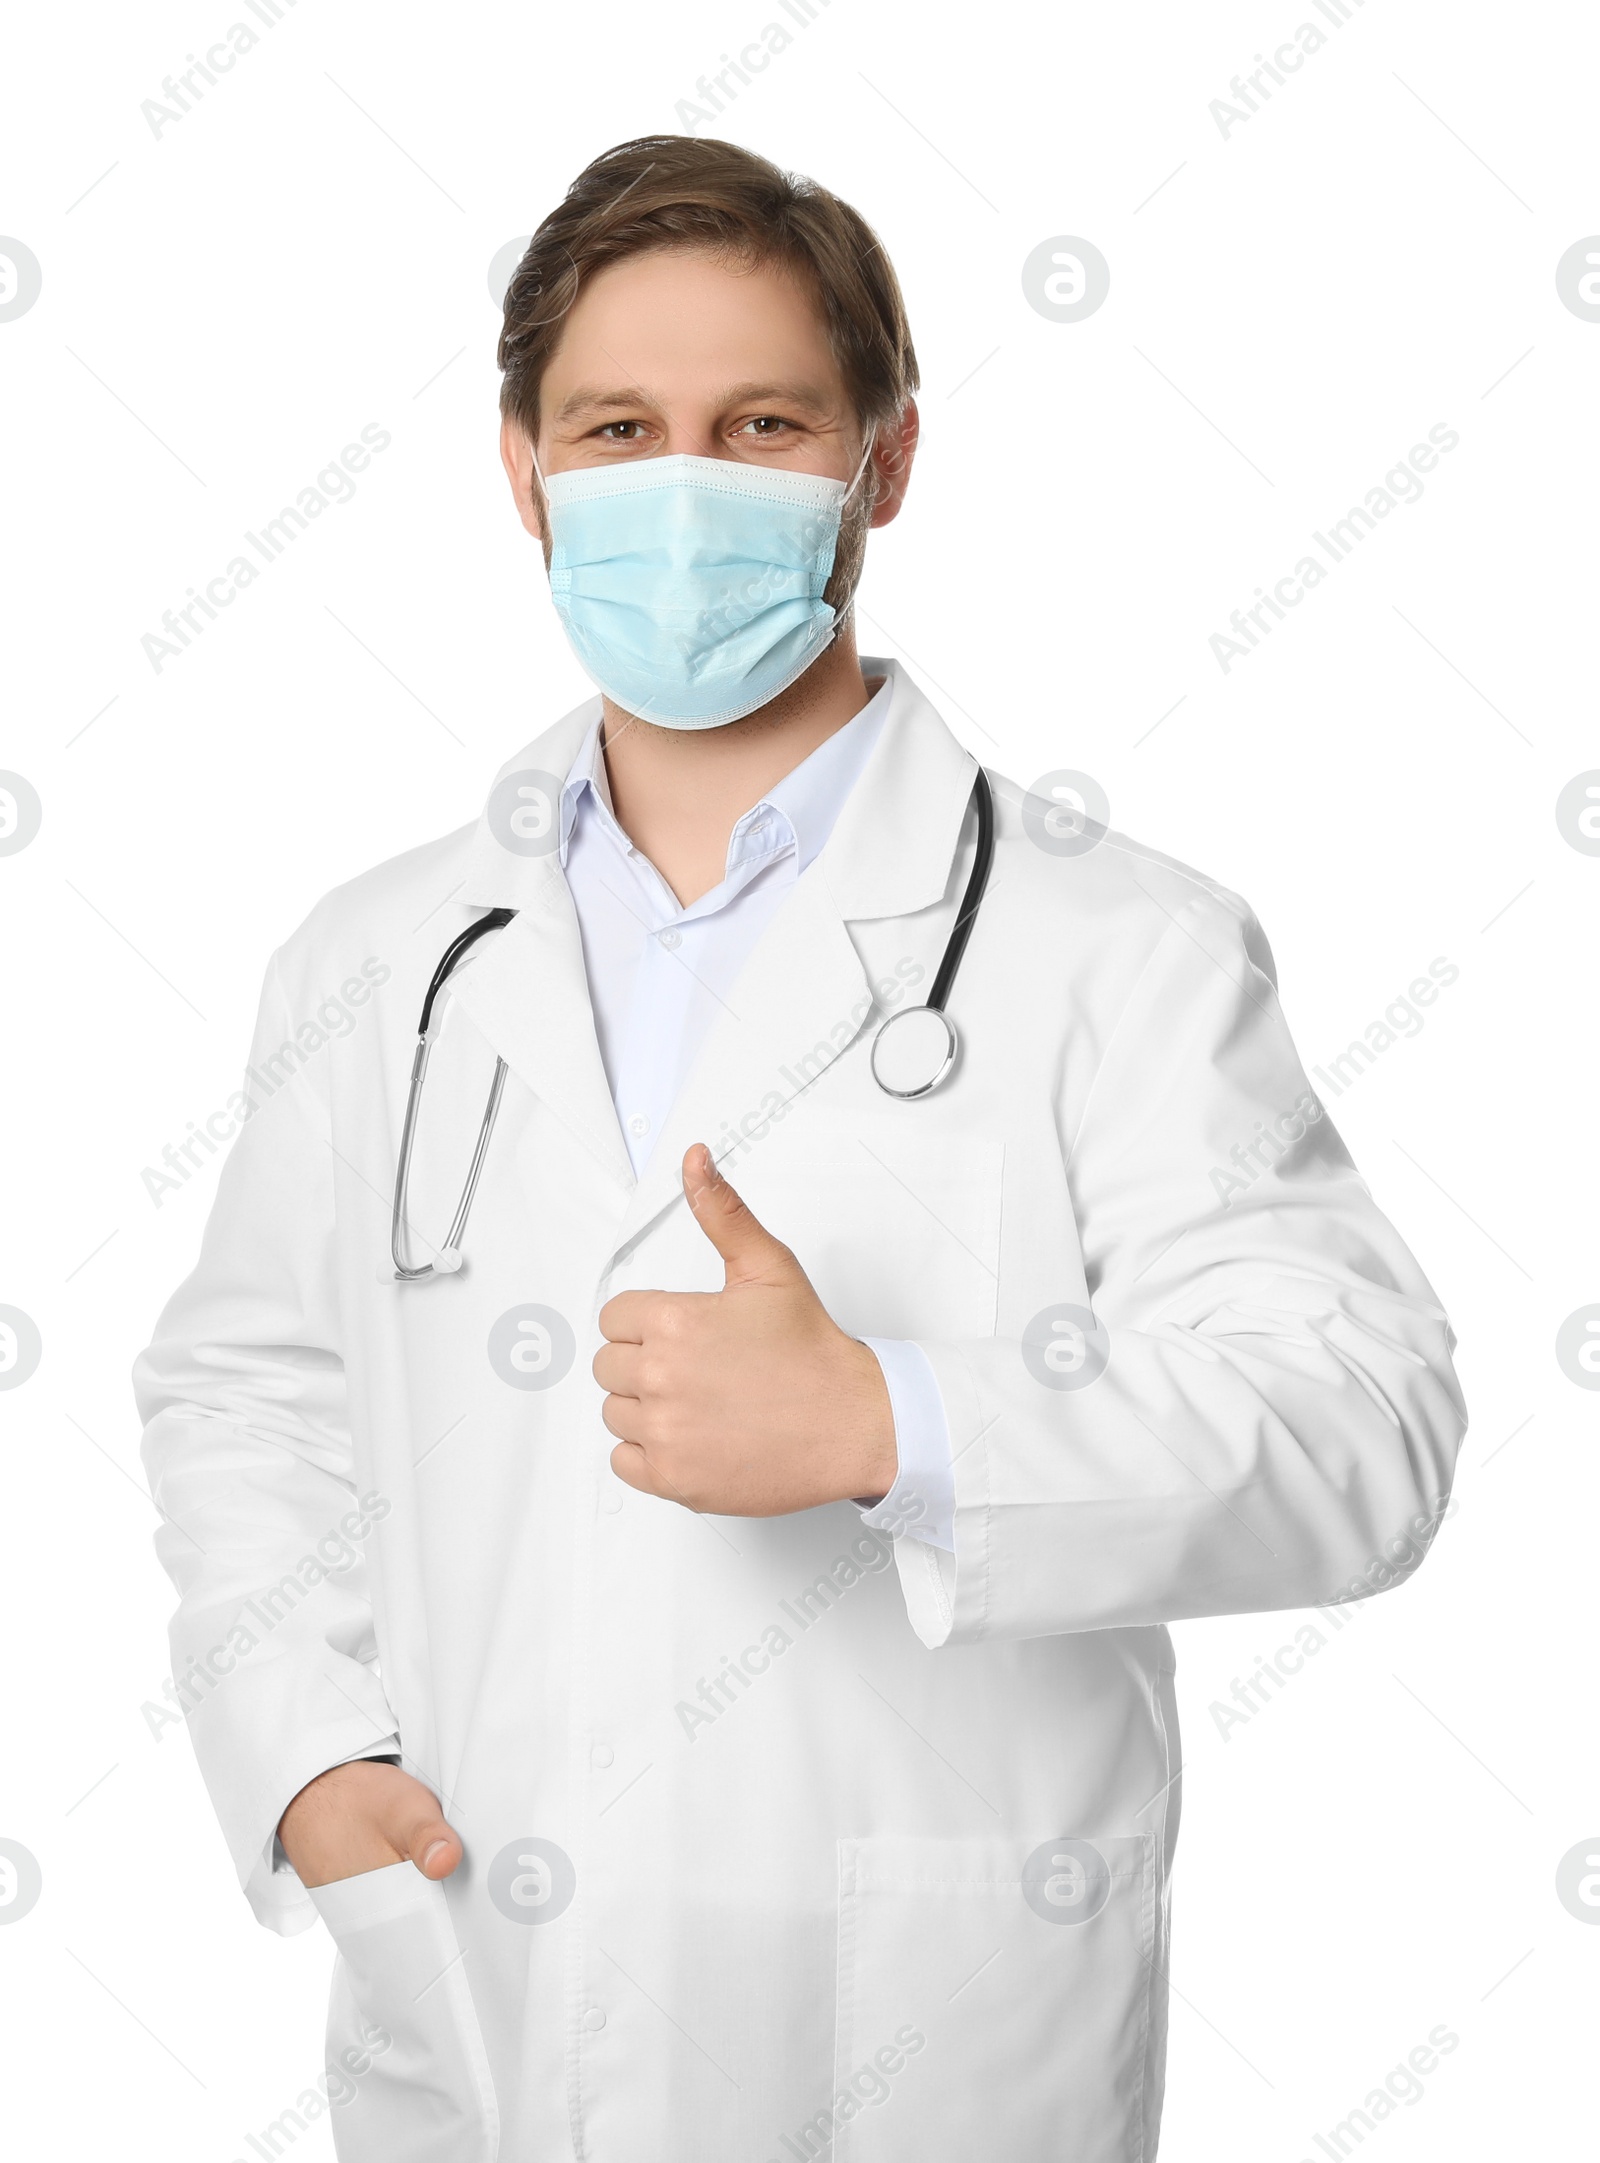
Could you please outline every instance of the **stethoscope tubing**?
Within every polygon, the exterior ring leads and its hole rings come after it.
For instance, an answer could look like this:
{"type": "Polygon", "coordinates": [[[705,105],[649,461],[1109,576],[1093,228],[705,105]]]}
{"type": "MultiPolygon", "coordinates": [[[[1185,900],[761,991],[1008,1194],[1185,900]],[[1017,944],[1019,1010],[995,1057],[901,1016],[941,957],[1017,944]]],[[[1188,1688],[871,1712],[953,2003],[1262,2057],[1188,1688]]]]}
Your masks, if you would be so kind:
{"type": "MultiPolygon", "coordinates": [[[[499,1110],[507,1071],[505,1060],[499,1057],[464,1185],[438,1260],[420,1265],[411,1263],[406,1215],[410,1170],[430,1049],[433,1018],[438,997],[458,963],[486,935],[509,924],[517,912],[504,906],[491,909],[452,940],[432,974],[420,1015],[399,1148],[391,1220],[390,1250],[394,1281],[415,1283],[462,1268],[461,1244],[499,1110]]],[[[994,816],[992,790],[982,766],[976,769],[973,791],[978,823],[974,858],[962,901],[925,1005],[943,1016],[988,885],[994,854],[994,816]]],[[[950,1065],[948,1060],[928,1087],[943,1079],[950,1065]]],[[[953,1061],[955,1033],[946,1016],[953,1061]]]]}
{"type": "Polygon", "coordinates": [[[510,923],[516,912],[509,907],[496,907],[468,927],[450,943],[430,978],[419,1021],[398,1157],[391,1220],[391,1260],[396,1281],[421,1282],[437,1274],[448,1274],[461,1267],[461,1243],[497,1115],[507,1070],[504,1060],[497,1058],[494,1077],[463,1190],[437,1263],[411,1264],[406,1210],[413,1150],[431,1044],[431,1026],[437,998],[458,962],[485,935],[510,923]]]}
{"type": "Polygon", "coordinates": [[[981,765],[975,772],[973,795],[978,823],[974,860],[960,908],[926,1004],[935,1011],[944,1012],[990,879],[994,850],[994,815],[992,789],[981,765]]]}

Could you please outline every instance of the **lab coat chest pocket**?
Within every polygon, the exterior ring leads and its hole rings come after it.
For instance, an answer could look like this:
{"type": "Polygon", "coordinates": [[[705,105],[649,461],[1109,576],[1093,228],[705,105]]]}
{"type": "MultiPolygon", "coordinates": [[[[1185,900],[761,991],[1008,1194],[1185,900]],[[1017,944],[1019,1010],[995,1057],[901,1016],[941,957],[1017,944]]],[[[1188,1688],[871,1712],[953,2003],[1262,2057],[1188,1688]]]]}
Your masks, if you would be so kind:
{"type": "Polygon", "coordinates": [[[955,1339],[993,1335],[998,1306],[1004,1146],[998,1135],[970,1134],[943,1147],[916,1132],[914,1106],[898,1117],[796,1122],[796,1131],[727,1171],[763,1223],[795,1251],[832,1318],[852,1335],[904,1339],[955,1339]]]}
{"type": "Polygon", "coordinates": [[[838,1982],[832,2163],[925,2163],[929,2156],[1005,2156],[1021,2163],[1071,2157],[1073,2163],[1143,2163],[1150,2077],[1152,1979],[1158,1895],[1153,1834],[1043,1839],[886,1837],[840,1840],[838,1982]]]}
{"type": "Polygon", "coordinates": [[[494,2163],[499,2143],[498,2115],[492,2079],[444,1889],[407,1861],[309,1890],[338,1948],[329,2013],[327,2059],[334,2145],[341,2163],[494,2163]]]}

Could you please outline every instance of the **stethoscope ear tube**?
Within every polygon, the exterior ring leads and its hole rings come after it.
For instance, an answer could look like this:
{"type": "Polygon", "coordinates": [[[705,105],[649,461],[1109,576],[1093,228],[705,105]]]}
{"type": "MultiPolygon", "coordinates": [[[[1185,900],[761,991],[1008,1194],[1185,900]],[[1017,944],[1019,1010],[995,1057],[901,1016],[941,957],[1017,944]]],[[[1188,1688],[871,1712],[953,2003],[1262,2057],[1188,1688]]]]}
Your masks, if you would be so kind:
{"type": "Polygon", "coordinates": [[[433,1262],[418,1265],[410,1261],[409,1227],[405,1219],[410,1169],[423,1086],[431,1047],[431,1026],[437,998],[457,963],[484,934],[510,923],[516,911],[502,906],[489,911],[451,942],[432,975],[422,1008],[410,1076],[396,1171],[391,1220],[391,1258],[395,1282],[418,1282],[459,1271],[462,1266],[461,1244],[498,1112],[507,1070],[504,1060],[497,1058],[494,1076],[464,1186],[444,1244],[433,1262]]]}
{"type": "Polygon", "coordinates": [[[931,1009],[942,1012],[948,1000],[988,884],[994,854],[994,815],[992,791],[986,774],[980,765],[974,779],[973,798],[977,812],[978,830],[973,864],[960,908],[926,1004],[931,1009]]]}
{"type": "Polygon", "coordinates": [[[488,932],[502,928],[512,920],[517,911],[508,907],[495,907],[459,934],[446,949],[434,971],[427,990],[418,1025],[419,1038],[426,1039],[429,1033],[433,1010],[438,995],[460,959],[488,932]]]}

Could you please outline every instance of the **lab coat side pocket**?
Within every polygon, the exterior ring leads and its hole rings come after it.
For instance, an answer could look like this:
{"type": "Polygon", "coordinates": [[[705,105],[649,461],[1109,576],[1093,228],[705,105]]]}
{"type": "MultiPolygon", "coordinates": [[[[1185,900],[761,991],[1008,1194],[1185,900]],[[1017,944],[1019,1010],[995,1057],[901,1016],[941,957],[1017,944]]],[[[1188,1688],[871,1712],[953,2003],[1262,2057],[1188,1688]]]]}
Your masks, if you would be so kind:
{"type": "Polygon", "coordinates": [[[499,2145],[499,2117],[490,2068],[444,1888],[406,1861],[308,1890],[338,1949],[330,2003],[326,2052],[334,2145],[341,2163],[495,2163],[499,2145]]]}
{"type": "Polygon", "coordinates": [[[1044,1837],[1038,1839],[889,1837],[840,1839],[836,2040],[831,2125],[832,2163],[925,2163],[928,2156],[1005,2155],[1011,2162],[1149,2163],[1156,2127],[1147,2123],[1158,1895],[1156,1846],[1153,1834],[1044,1837]]]}

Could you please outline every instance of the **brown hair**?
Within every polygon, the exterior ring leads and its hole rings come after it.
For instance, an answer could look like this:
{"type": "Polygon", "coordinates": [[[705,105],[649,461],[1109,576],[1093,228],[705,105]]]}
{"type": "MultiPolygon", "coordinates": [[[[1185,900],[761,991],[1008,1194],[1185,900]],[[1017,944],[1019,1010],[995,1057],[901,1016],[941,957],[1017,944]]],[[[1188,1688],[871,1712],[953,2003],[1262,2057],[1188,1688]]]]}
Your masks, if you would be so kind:
{"type": "Polygon", "coordinates": [[[780,263],[802,279],[814,293],[859,420],[868,428],[899,415],[919,379],[901,290],[881,243],[855,209],[803,176],[790,174],[743,147],[714,139],[662,134],[635,139],[605,152],[585,168],[535,234],[507,288],[497,360],[503,376],[499,409],[532,439],[537,435],[541,377],[558,343],[566,316],[587,282],[600,268],[635,254],[663,248],[704,249],[746,264],[780,263]]]}

